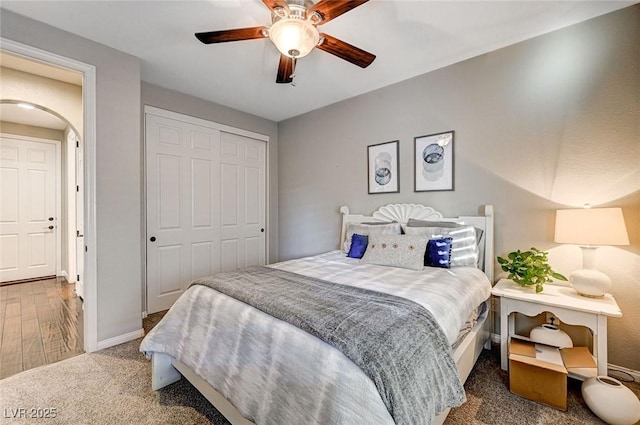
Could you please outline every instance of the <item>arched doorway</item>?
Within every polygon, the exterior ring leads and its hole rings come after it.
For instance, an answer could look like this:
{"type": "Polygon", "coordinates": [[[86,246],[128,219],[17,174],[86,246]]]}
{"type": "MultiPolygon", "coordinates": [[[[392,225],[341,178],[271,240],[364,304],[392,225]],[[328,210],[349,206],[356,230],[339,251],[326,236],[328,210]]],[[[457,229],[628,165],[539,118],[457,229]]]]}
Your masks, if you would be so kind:
{"type": "MultiPolygon", "coordinates": [[[[82,173],[82,142],[77,130],[64,116],[44,106],[15,100],[0,99],[1,131],[6,144],[12,139],[13,148],[4,147],[12,152],[22,150],[34,151],[57,143],[55,158],[51,158],[50,170],[45,169],[43,163],[35,162],[37,171],[23,170],[26,178],[32,175],[35,180],[20,183],[23,188],[31,187],[32,194],[27,194],[24,190],[20,193],[7,186],[7,194],[3,199],[6,210],[12,214],[11,220],[1,220],[6,228],[10,222],[32,210],[31,217],[22,217],[22,221],[30,221],[35,231],[46,231],[46,237],[32,238],[34,242],[39,241],[47,244],[32,247],[37,251],[39,260],[29,261],[29,252],[20,252],[19,256],[4,256],[5,261],[22,260],[13,264],[6,264],[0,267],[0,282],[30,279],[53,275],[62,276],[70,283],[78,282],[78,293],[82,298],[83,228],[82,173]],[[41,224],[33,214],[37,212],[47,215],[41,224]],[[24,204],[21,209],[12,207],[12,202],[16,204],[19,196],[24,204]],[[56,205],[48,205],[43,198],[50,198],[56,205]],[[52,174],[48,179],[40,177],[45,175],[52,174]],[[42,191],[40,196],[35,193],[38,189],[42,191]],[[26,147],[27,142],[32,144],[31,148],[26,147]],[[38,205],[32,206],[32,201],[38,205]]],[[[10,155],[2,160],[6,162],[7,172],[12,178],[4,183],[18,183],[17,162],[13,163],[10,155]]],[[[28,155],[20,155],[20,167],[29,169],[28,155]]],[[[18,240],[21,236],[17,229],[25,230],[25,225],[13,226],[14,231],[10,231],[18,240]]],[[[26,251],[27,241],[23,241],[21,250],[26,251]]]]}
{"type": "Polygon", "coordinates": [[[82,174],[80,140],[73,125],[60,114],[43,106],[14,100],[0,99],[0,152],[0,190],[3,204],[0,210],[0,249],[3,253],[0,266],[0,280],[9,312],[5,315],[2,329],[3,347],[1,378],[25,370],[71,357],[84,352],[83,335],[82,286],[81,278],[83,259],[82,241],[77,241],[76,234],[82,235],[83,201],[77,189],[77,177],[82,174]]]}

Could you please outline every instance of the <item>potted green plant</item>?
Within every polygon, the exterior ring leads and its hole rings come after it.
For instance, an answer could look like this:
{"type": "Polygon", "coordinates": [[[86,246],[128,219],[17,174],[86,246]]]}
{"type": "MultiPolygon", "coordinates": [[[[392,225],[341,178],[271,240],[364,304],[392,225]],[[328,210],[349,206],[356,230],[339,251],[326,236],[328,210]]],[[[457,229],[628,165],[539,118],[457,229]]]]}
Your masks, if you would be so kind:
{"type": "Polygon", "coordinates": [[[535,285],[536,293],[542,292],[544,283],[552,282],[552,277],[559,280],[567,281],[567,278],[561,274],[554,271],[548,263],[547,252],[546,252],[533,247],[527,251],[517,250],[508,254],[507,258],[497,257],[497,261],[501,266],[502,270],[509,273],[508,278],[522,286],[531,286],[535,285]]]}

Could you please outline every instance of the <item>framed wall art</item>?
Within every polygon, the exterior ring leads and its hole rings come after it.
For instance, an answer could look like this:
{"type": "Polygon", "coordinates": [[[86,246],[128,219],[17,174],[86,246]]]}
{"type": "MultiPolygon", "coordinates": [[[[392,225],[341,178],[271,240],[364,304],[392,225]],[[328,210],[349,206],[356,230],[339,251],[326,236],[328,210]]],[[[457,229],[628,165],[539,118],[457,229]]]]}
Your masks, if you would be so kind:
{"type": "Polygon", "coordinates": [[[414,189],[416,192],[429,191],[443,191],[454,190],[454,131],[446,132],[423,136],[414,138],[414,169],[415,183],[414,189]]]}
{"type": "Polygon", "coordinates": [[[384,143],[368,146],[367,154],[368,160],[368,193],[371,194],[399,192],[399,167],[398,163],[399,151],[399,141],[393,141],[384,143]]]}

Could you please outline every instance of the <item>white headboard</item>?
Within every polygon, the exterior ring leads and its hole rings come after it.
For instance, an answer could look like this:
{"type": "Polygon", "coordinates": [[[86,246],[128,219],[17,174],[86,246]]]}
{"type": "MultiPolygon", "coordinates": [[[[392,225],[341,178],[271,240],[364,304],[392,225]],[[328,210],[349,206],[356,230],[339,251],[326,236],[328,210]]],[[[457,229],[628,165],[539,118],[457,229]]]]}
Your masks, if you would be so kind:
{"type": "Polygon", "coordinates": [[[348,206],[341,206],[339,212],[343,214],[340,241],[340,247],[342,247],[346,236],[347,227],[349,223],[375,222],[391,222],[396,221],[404,225],[410,218],[422,220],[437,221],[449,221],[471,225],[484,230],[480,243],[480,267],[485,273],[493,285],[494,279],[494,217],[492,204],[482,206],[483,215],[475,216],[444,217],[441,213],[430,207],[417,204],[389,204],[379,208],[369,216],[354,214],[350,214],[348,206]]]}

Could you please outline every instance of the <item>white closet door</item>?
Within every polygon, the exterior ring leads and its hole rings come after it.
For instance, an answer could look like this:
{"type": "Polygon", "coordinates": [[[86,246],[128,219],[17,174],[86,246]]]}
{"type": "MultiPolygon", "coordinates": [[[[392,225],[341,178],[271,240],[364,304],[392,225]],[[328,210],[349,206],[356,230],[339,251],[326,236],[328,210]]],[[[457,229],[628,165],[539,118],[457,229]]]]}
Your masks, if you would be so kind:
{"type": "Polygon", "coordinates": [[[220,270],[218,246],[219,228],[216,221],[217,207],[214,202],[219,196],[219,189],[215,178],[219,172],[219,147],[220,135],[218,130],[202,127],[179,121],[147,114],[146,119],[147,167],[147,284],[148,314],[168,309],[195,278],[210,275],[220,270]]]}
{"type": "Polygon", "coordinates": [[[220,249],[222,254],[221,261],[222,271],[231,271],[253,265],[265,265],[265,206],[266,144],[262,141],[226,132],[221,132],[221,163],[220,167],[221,197],[219,203],[221,207],[221,232],[220,249]]]}
{"type": "Polygon", "coordinates": [[[0,278],[2,282],[56,275],[56,269],[56,179],[56,143],[29,141],[3,137],[0,141],[0,199],[2,200],[0,208],[0,278]]]}
{"type": "Polygon", "coordinates": [[[147,207],[147,312],[151,313],[168,309],[195,278],[265,263],[266,171],[266,141],[222,131],[216,124],[181,116],[146,113],[147,207]]]}

